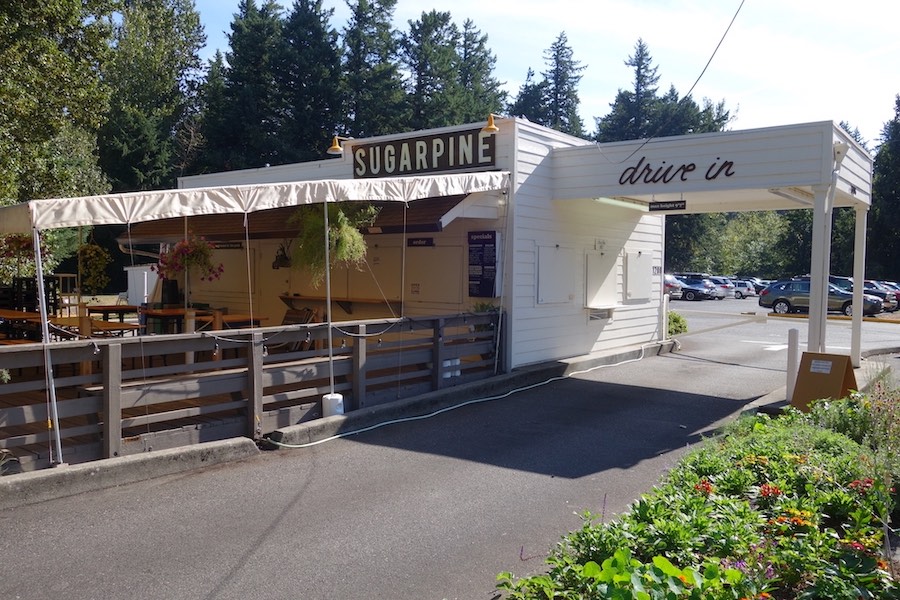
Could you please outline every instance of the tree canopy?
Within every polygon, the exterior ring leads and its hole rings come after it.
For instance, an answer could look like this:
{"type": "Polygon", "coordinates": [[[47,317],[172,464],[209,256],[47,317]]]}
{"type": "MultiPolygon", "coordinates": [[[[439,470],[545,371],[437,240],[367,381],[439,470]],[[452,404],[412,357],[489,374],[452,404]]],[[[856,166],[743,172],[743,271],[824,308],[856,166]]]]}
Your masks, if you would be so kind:
{"type": "MultiPolygon", "coordinates": [[[[508,98],[494,73],[497,61],[488,38],[470,18],[457,24],[450,12],[427,10],[401,30],[392,26],[396,0],[346,0],[350,15],[340,29],[333,24],[334,10],[324,9],[322,0],[294,0],[284,8],[274,0],[241,0],[231,23],[227,49],[202,65],[198,55],[206,39],[192,0],[49,0],[0,3],[0,203],[118,191],[172,187],[176,176],[321,159],[332,135],[363,137],[482,121],[491,113],[506,112],[561,131],[602,142],[719,131],[729,127],[733,117],[724,100],[694,100],[688,92],[660,84],[662,77],[644,40],[639,37],[625,63],[634,74],[628,86],[619,89],[604,116],[594,118],[595,132],[586,132],[580,114],[579,85],[585,70],[562,31],[543,52],[544,66],[538,74],[531,68],[516,93],[508,98]]],[[[812,224],[809,210],[766,213],[669,216],[666,220],[666,268],[782,275],[808,271],[812,224]]],[[[869,272],[874,275],[900,279],[900,249],[896,234],[900,225],[900,95],[891,121],[887,122],[875,152],[873,202],[869,220],[869,272]]],[[[834,217],[832,271],[846,273],[852,268],[853,210],[837,209],[834,217]]],[[[58,260],[73,250],[78,236],[61,233],[48,249],[50,260],[58,260]]],[[[868,144],[847,122],[840,123],[865,148],[868,144]]]]}

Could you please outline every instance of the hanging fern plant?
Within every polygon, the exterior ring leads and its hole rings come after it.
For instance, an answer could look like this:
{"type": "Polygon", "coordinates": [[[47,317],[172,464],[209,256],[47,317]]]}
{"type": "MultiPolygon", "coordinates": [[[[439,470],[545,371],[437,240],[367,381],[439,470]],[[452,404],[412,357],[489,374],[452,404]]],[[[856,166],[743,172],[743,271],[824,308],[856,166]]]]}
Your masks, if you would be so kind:
{"type": "MultiPolygon", "coordinates": [[[[372,224],[379,213],[379,208],[368,204],[363,205],[345,203],[340,206],[336,204],[325,204],[328,210],[329,256],[332,267],[342,265],[358,267],[365,259],[367,248],[361,228],[372,224]]],[[[292,254],[292,263],[295,268],[306,269],[311,276],[311,283],[315,288],[320,285],[325,276],[326,266],[324,209],[318,205],[307,205],[298,209],[290,219],[290,223],[299,228],[292,254]]]]}

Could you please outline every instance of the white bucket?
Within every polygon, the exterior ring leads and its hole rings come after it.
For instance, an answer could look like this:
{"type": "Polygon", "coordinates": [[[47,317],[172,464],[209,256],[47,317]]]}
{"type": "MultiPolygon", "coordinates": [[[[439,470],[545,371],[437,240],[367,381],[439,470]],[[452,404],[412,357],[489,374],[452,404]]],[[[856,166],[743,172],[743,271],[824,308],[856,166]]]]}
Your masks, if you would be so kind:
{"type": "Polygon", "coordinates": [[[323,413],[324,417],[339,415],[344,414],[343,399],[342,394],[336,393],[324,395],[322,399],[323,413]]]}

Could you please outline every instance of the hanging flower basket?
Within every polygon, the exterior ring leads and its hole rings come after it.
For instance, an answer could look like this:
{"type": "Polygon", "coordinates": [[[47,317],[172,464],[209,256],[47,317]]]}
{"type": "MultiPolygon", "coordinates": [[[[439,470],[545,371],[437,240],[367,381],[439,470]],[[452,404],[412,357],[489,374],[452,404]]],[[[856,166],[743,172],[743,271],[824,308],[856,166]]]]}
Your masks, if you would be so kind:
{"type": "Polygon", "coordinates": [[[213,281],[219,279],[224,271],[223,263],[214,264],[212,260],[213,245],[202,237],[189,236],[188,238],[179,241],[168,249],[160,254],[159,262],[150,268],[155,271],[164,279],[175,279],[192,271],[200,276],[201,281],[213,281]]]}

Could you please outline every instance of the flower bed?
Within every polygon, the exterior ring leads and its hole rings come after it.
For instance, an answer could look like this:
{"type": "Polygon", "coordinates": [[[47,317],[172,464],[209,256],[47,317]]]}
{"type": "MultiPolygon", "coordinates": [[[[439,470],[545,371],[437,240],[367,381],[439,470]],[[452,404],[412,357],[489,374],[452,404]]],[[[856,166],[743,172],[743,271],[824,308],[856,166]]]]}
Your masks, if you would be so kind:
{"type": "Polygon", "coordinates": [[[596,515],[586,514],[583,528],[566,536],[551,554],[547,574],[518,579],[508,572],[498,575],[498,586],[511,599],[579,598],[676,599],[898,598],[900,593],[886,538],[889,533],[888,519],[897,498],[891,483],[896,479],[900,436],[896,390],[881,389],[872,396],[856,395],[838,402],[817,403],[809,415],[790,410],[776,419],[761,415],[741,419],[724,433],[685,456],[660,485],[632,505],[629,511],[613,522],[599,523],[596,515]]]}

